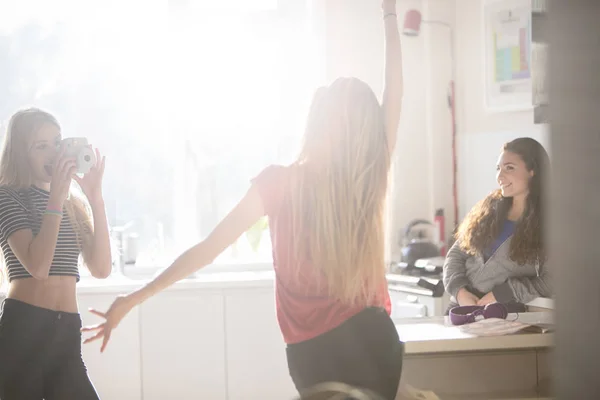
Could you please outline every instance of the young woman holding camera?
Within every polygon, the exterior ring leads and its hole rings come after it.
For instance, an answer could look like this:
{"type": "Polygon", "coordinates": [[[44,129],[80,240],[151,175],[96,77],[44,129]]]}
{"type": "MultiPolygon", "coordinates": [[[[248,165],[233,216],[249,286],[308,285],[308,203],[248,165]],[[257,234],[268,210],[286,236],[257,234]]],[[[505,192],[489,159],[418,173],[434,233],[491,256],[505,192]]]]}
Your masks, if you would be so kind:
{"type": "Polygon", "coordinates": [[[47,112],[37,109],[25,109],[14,114],[9,123],[0,160],[0,242],[8,283],[8,290],[0,319],[0,399],[5,400],[87,400],[98,399],[81,356],[81,325],[76,296],[76,284],[79,280],[79,255],[94,277],[105,278],[111,273],[112,264],[109,234],[102,192],[102,181],[105,162],[96,149],[96,163],[89,172],[82,177],[77,176],[77,162],[75,158],[66,156],[61,148],[61,130],[57,120],[47,112]],[[71,190],[71,181],[76,179],[88,202],[71,190]]]}

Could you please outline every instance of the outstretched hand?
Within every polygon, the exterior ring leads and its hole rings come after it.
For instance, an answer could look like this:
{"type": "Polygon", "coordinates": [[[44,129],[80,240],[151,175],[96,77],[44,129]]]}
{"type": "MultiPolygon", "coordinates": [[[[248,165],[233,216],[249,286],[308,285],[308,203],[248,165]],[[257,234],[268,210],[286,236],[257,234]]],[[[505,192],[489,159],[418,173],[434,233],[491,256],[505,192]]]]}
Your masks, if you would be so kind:
{"type": "Polygon", "coordinates": [[[90,312],[106,320],[104,322],[94,325],[83,327],[80,332],[96,332],[93,336],[86,338],[83,343],[85,344],[102,339],[102,344],[100,350],[102,352],[104,351],[111,337],[112,330],[118,326],[121,321],[133,307],[132,303],[127,296],[118,296],[109,308],[107,312],[103,313],[94,309],[89,309],[90,312]]]}

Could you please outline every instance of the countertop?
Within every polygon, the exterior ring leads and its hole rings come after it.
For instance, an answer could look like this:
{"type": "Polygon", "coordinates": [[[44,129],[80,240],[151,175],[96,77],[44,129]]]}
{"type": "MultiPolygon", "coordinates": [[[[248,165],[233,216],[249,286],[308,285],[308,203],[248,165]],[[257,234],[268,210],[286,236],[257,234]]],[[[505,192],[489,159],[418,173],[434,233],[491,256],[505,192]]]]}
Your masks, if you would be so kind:
{"type": "Polygon", "coordinates": [[[553,310],[554,308],[554,300],[551,298],[545,298],[541,297],[535,299],[526,305],[545,309],[549,309],[553,310]]]}
{"type": "MultiPolygon", "coordinates": [[[[401,340],[405,342],[406,355],[417,354],[450,353],[460,352],[505,350],[516,349],[531,349],[552,347],[554,339],[554,333],[539,334],[535,333],[518,333],[504,336],[480,337],[462,332],[459,327],[451,325],[447,317],[426,317],[411,319],[399,319],[394,321],[401,340]]],[[[520,322],[531,324],[540,323],[552,323],[552,312],[528,312],[530,313],[509,314],[507,320],[516,320],[520,322]]]]}
{"type": "MultiPolygon", "coordinates": [[[[275,274],[272,268],[266,269],[245,270],[237,271],[226,270],[225,272],[215,272],[218,268],[211,267],[210,271],[201,270],[189,278],[184,279],[176,283],[166,290],[212,289],[249,288],[265,288],[274,287],[275,274]]],[[[83,277],[77,285],[78,293],[82,294],[91,293],[120,293],[133,290],[142,286],[150,280],[148,276],[136,278],[132,278],[118,274],[114,274],[103,280],[90,277],[83,277]]]]}
{"type": "MultiPolygon", "coordinates": [[[[272,271],[250,271],[228,272],[206,272],[198,273],[192,277],[181,280],[165,290],[169,291],[176,290],[211,289],[217,290],[232,288],[269,288],[274,286],[274,272],[272,271]]],[[[102,280],[91,278],[82,278],[77,285],[78,294],[95,294],[126,293],[142,286],[150,280],[148,279],[134,279],[119,275],[113,275],[106,279],[102,280]]]]}

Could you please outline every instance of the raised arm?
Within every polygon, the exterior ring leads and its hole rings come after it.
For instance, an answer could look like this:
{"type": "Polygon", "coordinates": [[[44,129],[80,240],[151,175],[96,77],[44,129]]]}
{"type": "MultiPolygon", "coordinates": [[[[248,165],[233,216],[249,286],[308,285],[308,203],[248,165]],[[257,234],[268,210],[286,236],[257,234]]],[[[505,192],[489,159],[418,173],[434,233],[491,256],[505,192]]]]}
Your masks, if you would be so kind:
{"type": "Polygon", "coordinates": [[[394,151],[402,106],[403,90],[403,82],[402,59],[401,44],[396,11],[396,0],[383,0],[382,6],[385,31],[385,62],[383,104],[384,120],[390,152],[394,151]]]}

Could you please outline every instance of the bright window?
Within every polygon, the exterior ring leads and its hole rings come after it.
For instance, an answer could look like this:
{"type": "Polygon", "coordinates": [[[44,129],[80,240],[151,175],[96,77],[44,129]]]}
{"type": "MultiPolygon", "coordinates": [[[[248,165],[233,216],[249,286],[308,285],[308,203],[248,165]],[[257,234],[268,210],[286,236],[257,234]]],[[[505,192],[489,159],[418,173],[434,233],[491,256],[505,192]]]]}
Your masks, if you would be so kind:
{"type": "MultiPolygon", "coordinates": [[[[164,267],[186,248],[205,237],[235,204],[249,187],[249,180],[269,164],[290,162],[298,150],[308,104],[322,74],[304,0],[298,0],[294,11],[279,9],[277,5],[284,3],[271,0],[227,2],[228,6],[214,6],[222,2],[197,1],[181,2],[187,6],[177,7],[175,2],[149,0],[93,2],[87,0],[54,2],[28,0],[0,6],[0,88],[3,95],[0,110],[3,135],[10,115],[20,107],[37,106],[54,113],[61,123],[64,136],[85,136],[107,156],[104,190],[110,225],[114,228],[124,227],[125,243],[137,243],[136,265],[140,267],[164,267]]],[[[271,253],[268,231],[257,226],[223,254],[218,263],[240,264],[270,261],[271,253]]]]}

